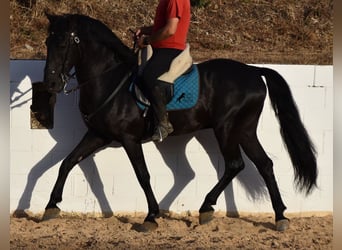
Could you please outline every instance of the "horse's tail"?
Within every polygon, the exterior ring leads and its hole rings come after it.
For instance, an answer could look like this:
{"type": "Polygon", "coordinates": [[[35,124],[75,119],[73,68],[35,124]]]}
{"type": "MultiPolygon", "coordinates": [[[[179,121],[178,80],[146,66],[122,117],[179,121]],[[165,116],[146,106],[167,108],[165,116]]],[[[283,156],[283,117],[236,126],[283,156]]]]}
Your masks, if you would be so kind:
{"type": "Polygon", "coordinates": [[[274,70],[266,68],[261,68],[262,74],[266,78],[269,95],[272,106],[280,124],[280,131],[293,165],[295,176],[295,182],[300,191],[305,191],[308,195],[316,185],[317,174],[316,153],[314,146],[302,122],[296,105],[288,85],[282,76],[274,70]]]}

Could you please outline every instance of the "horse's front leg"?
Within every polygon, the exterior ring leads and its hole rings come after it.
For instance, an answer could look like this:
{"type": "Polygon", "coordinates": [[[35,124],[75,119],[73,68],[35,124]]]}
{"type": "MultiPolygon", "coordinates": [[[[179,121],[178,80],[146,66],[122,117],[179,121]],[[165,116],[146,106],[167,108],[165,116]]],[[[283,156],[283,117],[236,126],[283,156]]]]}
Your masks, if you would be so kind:
{"type": "Polygon", "coordinates": [[[45,212],[43,216],[43,220],[51,219],[52,218],[56,218],[59,214],[60,210],[56,204],[62,201],[62,195],[65,182],[69,173],[74,166],[101,147],[109,143],[102,138],[98,137],[89,131],[88,131],[80,142],[70,154],[63,161],[60,167],[58,177],[51,194],[50,199],[45,209],[45,212]]]}
{"type": "Polygon", "coordinates": [[[136,229],[139,231],[150,231],[155,229],[159,226],[155,220],[159,213],[159,206],[156,200],[151,187],[150,180],[150,176],[148,171],[143,153],[141,144],[140,142],[136,142],[132,140],[125,140],[122,144],[132,164],[138,180],[145,194],[147,200],[148,206],[148,213],[145,219],[143,224],[136,229]]]}

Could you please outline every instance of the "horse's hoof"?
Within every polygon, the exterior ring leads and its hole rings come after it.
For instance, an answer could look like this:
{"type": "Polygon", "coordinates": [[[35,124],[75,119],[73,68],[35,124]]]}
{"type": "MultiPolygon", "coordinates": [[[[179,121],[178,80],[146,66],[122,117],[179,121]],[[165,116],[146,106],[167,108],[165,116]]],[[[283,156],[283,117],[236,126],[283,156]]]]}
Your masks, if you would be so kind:
{"type": "Polygon", "coordinates": [[[134,225],[133,228],[135,230],[138,232],[144,232],[144,233],[153,231],[157,229],[158,228],[158,224],[155,222],[146,221],[142,224],[134,225]]]}
{"type": "Polygon", "coordinates": [[[46,221],[47,220],[58,218],[60,214],[60,209],[58,208],[48,208],[50,209],[46,209],[42,218],[42,221],[46,221]]]}
{"type": "Polygon", "coordinates": [[[279,231],[286,231],[289,227],[290,223],[288,219],[283,219],[276,222],[276,230],[279,231]]]}
{"type": "Polygon", "coordinates": [[[17,210],[13,212],[13,217],[18,218],[27,218],[30,216],[23,210],[17,210]]]}
{"type": "Polygon", "coordinates": [[[146,221],[141,225],[143,229],[146,229],[143,231],[147,232],[156,230],[158,228],[158,224],[155,222],[146,221]]]}
{"type": "Polygon", "coordinates": [[[213,218],[214,211],[207,211],[209,212],[204,212],[200,213],[199,218],[199,222],[201,225],[209,223],[213,218]]]}

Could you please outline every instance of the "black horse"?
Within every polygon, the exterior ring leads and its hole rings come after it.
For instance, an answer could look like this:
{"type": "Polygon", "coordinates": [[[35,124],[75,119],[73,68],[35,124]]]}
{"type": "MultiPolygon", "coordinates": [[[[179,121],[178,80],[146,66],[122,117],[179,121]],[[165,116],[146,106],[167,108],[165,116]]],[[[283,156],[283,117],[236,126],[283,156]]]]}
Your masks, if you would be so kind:
{"type": "MultiPolygon", "coordinates": [[[[135,53],[121,42],[108,27],[99,21],[83,15],[69,14],[59,16],[47,14],[50,23],[46,42],[47,48],[47,56],[44,77],[49,92],[58,93],[65,90],[68,78],[73,67],[76,73],[80,98],[79,107],[88,130],[81,141],[62,163],[59,173],[44,214],[45,219],[57,216],[60,211],[56,204],[62,201],[63,188],[69,172],[78,163],[95,151],[115,141],[119,142],[124,148],[132,164],[139,182],[146,196],[148,205],[148,213],[141,230],[149,230],[157,227],[156,218],[159,213],[159,207],[151,187],[149,174],[142,149],[142,141],[150,139],[152,133],[150,119],[143,117],[143,112],[137,105],[130,91],[132,71],[136,70],[137,60],[135,53]]],[[[280,124],[280,131],[293,164],[296,186],[307,194],[316,186],[317,172],[315,149],[300,119],[299,113],[289,88],[282,76],[272,69],[250,66],[236,61],[225,59],[215,59],[198,64],[200,83],[199,99],[194,108],[169,112],[169,117],[174,127],[174,136],[212,127],[225,161],[225,171],[222,177],[208,194],[199,210],[200,214],[199,219],[201,224],[209,222],[213,216],[214,210],[212,206],[216,204],[218,197],[231,181],[244,167],[240,146],[253,162],[264,180],[269,192],[274,211],[277,230],[287,230],[290,221],[283,214],[286,207],[283,202],[274,176],[272,160],[267,156],[257,137],[256,130],[266,95],[266,87],[262,77],[266,78],[268,91],[273,108],[280,124]]]]}

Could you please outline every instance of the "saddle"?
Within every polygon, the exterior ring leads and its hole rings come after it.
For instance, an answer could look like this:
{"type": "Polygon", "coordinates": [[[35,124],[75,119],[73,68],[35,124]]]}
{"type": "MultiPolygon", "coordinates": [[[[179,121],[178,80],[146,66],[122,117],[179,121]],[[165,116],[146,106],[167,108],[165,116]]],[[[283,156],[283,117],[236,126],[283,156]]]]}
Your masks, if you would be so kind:
{"type": "MultiPolygon", "coordinates": [[[[198,80],[197,72],[197,68],[193,64],[193,60],[190,53],[190,46],[187,42],[185,50],[180,53],[171,63],[168,71],[162,74],[158,79],[159,80],[169,84],[174,88],[175,83],[178,82],[178,84],[186,84],[188,77],[192,83],[194,81],[194,77],[198,80]]],[[[140,50],[138,56],[138,66],[139,64],[138,72],[138,76],[141,76],[145,66],[148,61],[151,57],[153,53],[152,47],[149,44],[148,46],[140,50]]],[[[138,85],[134,83],[131,89],[134,95],[141,107],[150,107],[150,102],[144,95],[138,85]]],[[[184,98],[184,92],[181,98],[184,98]]],[[[178,90],[180,87],[177,87],[178,90]]],[[[179,96],[178,101],[179,103],[179,96]]]]}

